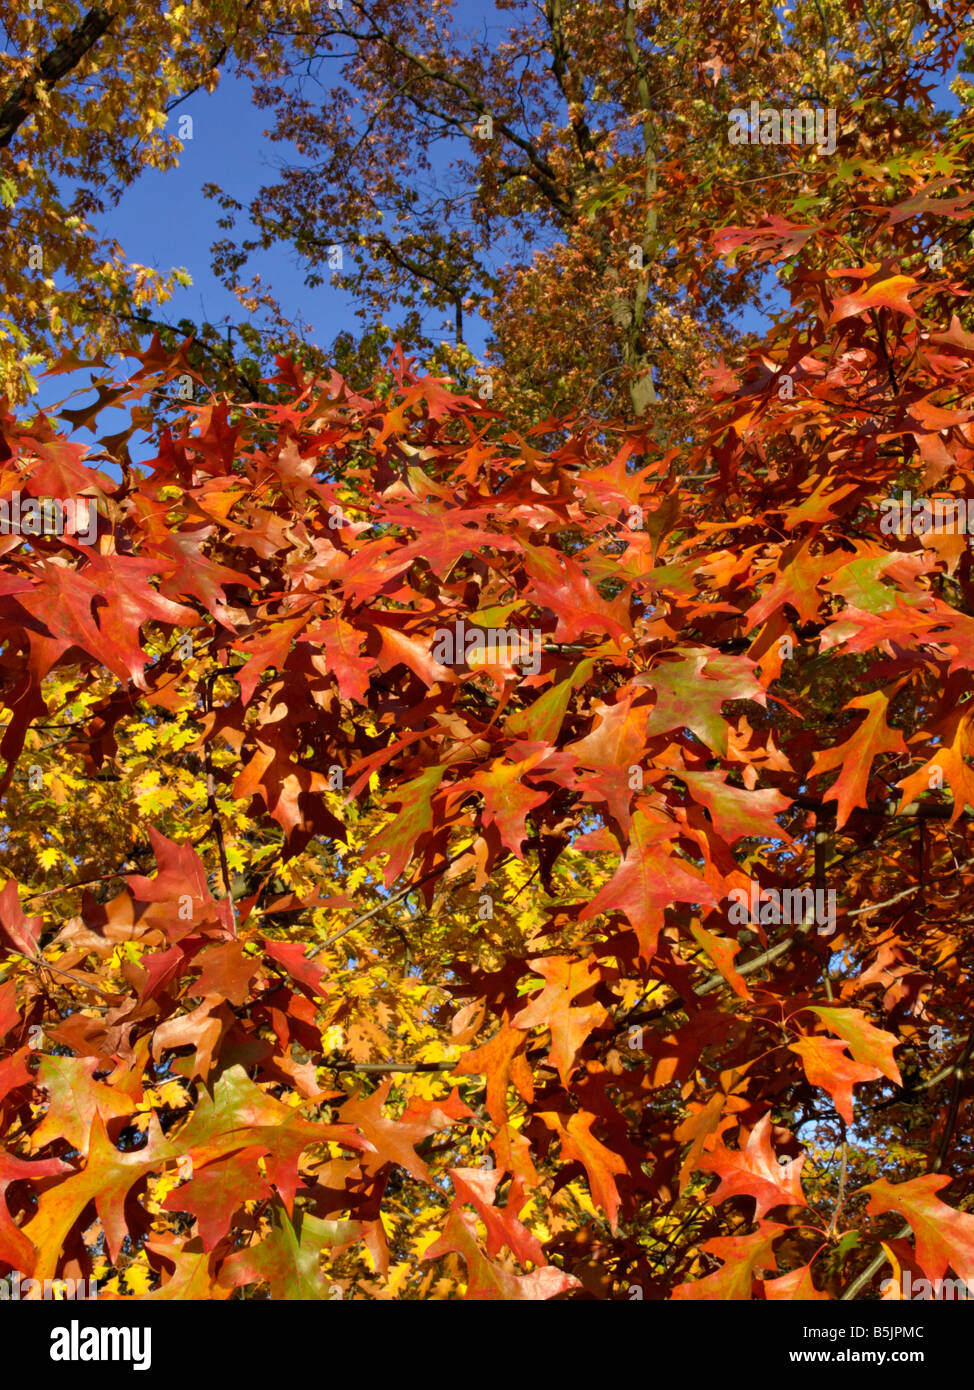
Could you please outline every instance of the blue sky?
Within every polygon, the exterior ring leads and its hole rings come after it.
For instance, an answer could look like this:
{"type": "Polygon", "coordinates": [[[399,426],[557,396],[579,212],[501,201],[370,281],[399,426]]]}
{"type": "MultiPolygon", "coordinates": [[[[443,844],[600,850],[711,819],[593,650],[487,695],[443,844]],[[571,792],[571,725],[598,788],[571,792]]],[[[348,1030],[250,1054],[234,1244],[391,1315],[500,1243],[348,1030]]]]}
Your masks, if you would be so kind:
{"type": "MultiPolygon", "coordinates": [[[[214,93],[196,92],[170,114],[166,132],[178,135],[180,118],[188,114],[193,120],[192,139],[185,139],[178,166],[167,170],[148,170],[123,192],[118,204],[95,224],[98,231],[116,238],[130,261],[167,272],[174,268],[186,269],[193,281],[191,288],[177,288],[170,300],[150,311],[162,321],[175,324],[181,318],[235,323],[251,317],[211,271],[210,244],[227,234],[218,227],[219,205],[201,194],[204,184],[215,183],[246,207],[262,185],[275,182],[275,169],[288,156],[288,146],[270,143],[263,132],[273,124],[274,111],[257,109],[252,102],[250,82],[224,70],[214,93]]],[[[311,324],[311,340],[326,348],[343,328],[355,332],[361,327],[352,298],[327,283],[310,290],[305,287],[303,264],[294,249],[283,245],[259,253],[244,272],[259,270],[264,285],[273,289],[287,317],[311,324]]],[[[508,27],[490,3],[457,0],[456,11],[461,23],[498,40],[508,27]]],[[[90,371],[41,380],[34,404],[47,409],[89,383],[90,371]]],[[[464,321],[465,342],[478,357],[486,351],[487,327],[478,317],[467,315],[464,321]]],[[[237,231],[247,231],[245,215],[239,215],[237,231]]],[[[116,427],[103,418],[99,432],[116,427]]],[[[431,315],[427,328],[439,327],[431,315]]]]}
{"type": "MultiPolygon", "coordinates": [[[[193,279],[190,288],[178,287],[166,303],[149,309],[158,319],[175,324],[182,318],[234,323],[251,317],[211,271],[210,245],[224,233],[216,224],[221,212],[216,202],[201,196],[204,183],[216,183],[246,206],[264,183],[273,182],[275,163],[283,157],[283,146],[273,144],[263,135],[274,114],[253,106],[249,81],[224,73],[214,93],[196,93],[171,113],[166,133],[177,133],[180,116],[192,116],[192,138],[184,140],[179,165],[167,170],[150,169],[123,192],[119,201],[96,226],[119,242],[129,260],[165,272],[175,268],[185,269],[193,279]]],[[[303,285],[304,269],[296,252],[285,244],[262,252],[252,268],[259,269],[264,284],[273,288],[286,315],[311,324],[312,336],[323,347],[341,330],[357,326],[352,298],[327,283],[310,290],[303,285]]],[[[91,373],[74,373],[41,382],[36,402],[47,406],[87,383],[91,373]]],[[[478,343],[471,330],[471,347],[482,351],[483,332],[478,343]]]]}
{"type": "MultiPolygon", "coordinates": [[[[177,133],[180,116],[189,115],[193,121],[193,137],[184,141],[179,166],[169,170],[149,170],[125,191],[110,220],[110,228],[131,259],[164,271],[183,266],[194,280],[191,289],[179,289],[158,316],[173,323],[181,317],[218,322],[228,317],[233,323],[247,316],[236,299],[210,272],[210,244],[223,233],[215,226],[220,208],[200,194],[204,183],[214,182],[246,204],[262,183],[273,182],[273,158],[280,158],[280,147],[271,145],[263,133],[273,113],[257,110],[251,102],[249,82],[224,73],[214,94],[197,93],[171,113],[166,133],[177,133]]],[[[330,337],[350,317],[351,309],[343,294],[326,285],[312,291],[304,289],[296,255],[283,247],[269,250],[261,267],[265,280],[272,280],[286,313],[312,322],[320,336],[330,337]]]]}
{"type": "MultiPolygon", "coordinates": [[[[271,143],[263,133],[273,120],[273,112],[257,110],[251,102],[250,82],[224,73],[214,94],[197,93],[171,114],[167,131],[177,134],[179,117],[189,114],[193,120],[193,137],[185,141],[179,165],[171,171],[150,170],[126,191],[110,218],[110,229],[131,259],[167,272],[172,267],[184,267],[194,280],[191,289],[178,288],[172,299],[159,311],[159,318],[174,322],[181,317],[235,322],[249,316],[210,271],[210,244],[224,233],[216,225],[220,207],[199,192],[205,183],[216,183],[246,206],[262,185],[275,182],[275,169],[286,158],[287,146],[271,143]]],[[[318,345],[326,346],[342,328],[355,328],[354,302],[328,283],[310,290],[303,285],[304,269],[300,256],[288,246],[281,245],[260,253],[249,269],[259,268],[263,282],[272,286],[287,317],[309,322],[318,345]]],[[[470,345],[477,353],[483,349],[486,332],[483,323],[468,316],[470,345]]],[[[242,215],[237,226],[247,225],[242,215]]]]}
{"type": "MultiPolygon", "coordinates": [[[[263,183],[275,182],[275,167],[288,156],[288,146],[270,143],[263,132],[273,121],[273,111],[259,110],[252,104],[250,83],[224,71],[214,93],[196,93],[171,113],[167,131],[177,134],[180,117],[190,115],[193,121],[192,139],[185,139],[179,165],[166,171],[147,170],[103,218],[99,229],[116,238],[130,260],[164,271],[184,267],[194,282],[189,288],[177,288],[171,300],[157,309],[158,318],[174,323],[181,318],[217,323],[250,317],[210,271],[210,244],[225,233],[218,228],[219,205],[200,194],[204,183],[217,183],[246,207],[263,183]]],[[[259,253],[244,273],[259,269],[264,285],[272,287],[287,316],[311,324],[310,338],[326,348],[341,329],[359,330],[353,300],[327,282],[310,290],[303,285],[304,269],[296,252],[285,244],[259,253]]],[[[457,0],[459,21],[496,41],[506,32],[508,16],[498,14],[493,5],[457,0]]],[[[64,399],[68,392],[88,385],[88,373],[75,373],[41,382],[35,403],[46,408],[64,399]]],[[[481,319],[468,314],[463,325],[468,346],[481,358],[486,348],[487,328],[481,319]]],[[[764,318],[752,309],[740,314],[741,329],[761,329],[764,318]]],[[[943,83],[933,94],[941,104],[958,109],[943,83]]],[[[440,327],[431,315],[426,327],[432,332],[440,327]]],[[[246,231],[246,217],[240,216],[237,231],[246,231]]],[[[503,260],[503,247],[498,248],[497,260],[503,260]]]]}

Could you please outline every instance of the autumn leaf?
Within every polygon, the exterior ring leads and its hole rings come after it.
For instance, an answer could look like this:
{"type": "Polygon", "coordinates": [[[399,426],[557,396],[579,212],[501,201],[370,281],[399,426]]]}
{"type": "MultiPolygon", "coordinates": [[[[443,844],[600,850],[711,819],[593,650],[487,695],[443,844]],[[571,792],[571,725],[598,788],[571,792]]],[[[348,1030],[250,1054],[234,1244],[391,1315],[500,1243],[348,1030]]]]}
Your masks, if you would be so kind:
{"type": "Polygon", "coordinates": [[[879,1069],[850,1059],[846,1053],[844,1042],[820,1037],[807,1037],[789,1044],[789,1049],[800,1056],[809,1083],[827,1090],[832,1097],[838,1112],[850,1126],[853,1122],[852,1085],[858,1082],[875,1080],[882,1074],[879,1069]]]}
{"type": "Polygon", "coordinates": [[[917,281],[907,276],[898,275],[876,281],[866,289],[847,294],[835,300],[828,323],[832,325],[853,315],[857,315],[879,308],[894,310],[915,319],[916,315],[907,296],[918,287],[917,281]]]}
{"type": "Polygon", "coordinates": [[[764,1220],[758,1222],[758,1229],[749,1235],[714,1238],[704,1243],[702,1250],[722,1260],[721,1266],[714,1272],[702,1278],[679,1284],[673,1289],[672,1298],[676,1301],[743,1301],[751,1299],[755,1280],[767,1269],[776,1270],[777,1264],[773,1249],[775,1240],[786,1233],[788,1227],[764,1220]]]}
{"type": "Polygon", "coordinates": [[[543,1266],[527,1274],[518,1275],[510,1272],[487,1258],[476,1239],[476,1217],[454,1208],[448,1217],[441,1236],[425,1253],[424,1258],[428,1261],[454,1252],[463,1258],[467,1272],[467,1286],[465,1296],[468,1301],[501,1300],[519,1300],[545,1301],[578,1286],[579,1280],[549,1265],[543,1266]]]}
{"type": "Polygon", "coordinates": [[[890,696],[889,692],[875,691],[871,695],[855,697],[844,707],[867,710],[867,716],[847,741],[830,749],[817,752],[809,776],[817,776],[840,767],[840,775],[826,792],[824,799],[837,801],[837,827],[841,828],[848,820],[854,808],[867,805],[867,789],[874,759],[883,753],[907,751],[902,734],[888,725],[886,719],[890,696]]]}
{"type": "Polygon", "coordinates": [[[235,1212],[246,1202],[272,1196],[271,1189],[259,1175],[257,1162],[263,1153],[259,1145],[236,1152],[233,1157],[209,1164],[164,1199],[163,1205],[167,1210],[187,1212],[196,1216],[203,1251],[211,1251],[228,1230],[235,1212]]]}
{"type": "Polygon", "coordinates": [[[716,900],[712,888],[672,851],[673,828],[670,823],[655,820],[640,808],[633,816],[625,853],[613,877],[584,909],[581,920],[587,920],[607,911],[622,910],[637,935],[642,953],[648,960],[654,955],[664,907],[676,900],[712,906],[716,900]]]}
{"type": "Polygon", "coordinates": [[[117,1257],[127,1233],[125,1206],[133,1186],[175,1154],[172,1147],[164,1140],[157,1120],[150,1116],[147,1145],[130,1152],[123,1152],[112,1144],[102,1119],[96,1113],[91,1126],[87,1161],[83,1168],[43,1194],[36,1213],[23,1228],[24,1235],[37,1249],[35,1277],[42,1279],[55,1277],[70,1232],[92,1202],[104,1227],[108,1251],[113,1259],[117,1257]]]}
{"type": "Polygon", "coordinates": [[[465,1052],[454,1068],[455,1075],[484,1075],[486,1079],[486,1107],[488,1115],[498,1125],[505,1124],[509,1116],[507,1096],[508,1086],[513,1083],[524,1100],[533,1100],[533,1074],[525,1056],[527,1041],[523,1028],[505,1023],[492,1037],[478,1047],[465,1052]]]}
{"type": "Polygon", "coordinates": [[[40,1123],[33,1131],[31,1141],[34,1152],[38,1152],[52,1142],[62,1138],[82,1155],[88,1154],[89,1134],[97,1115],[104,1124],[120,1117],[131,1115],[135,1108],[135,1100],[94,1077],[99,1062],[94,1058],[42,1056],[36,1076],[37,1085],[47,1092],[48,1108],[40,1123]]]}
{"type": "Polygon", "coordinates": [[[607,1011],[601,1004],[594,1002],[580,1007],[573,1004],[574,999],[591,991],[598,979],[598,971],[588,962],[574,960],[570,957],[548,957],[531,961],[532,969],[545,980],[545,987],[538,996],[512,1019],[513,1028],[524,1030],[539,1027],[550,1029],[552,1039],[551,1058],[564,1085],[568,1085],[578,1051],[590,1033],[606,1019],[607,1011]]]}
{"type": "Polygon", "coordinates": [[[721,713],[726,700],[753,699],[762,704],[767,700],[764,690],[754,677],[751,664],[743,658],[722,656],[705,650],[690,648],[677,652],[678,660],[659,664],[647,675],[636,677],[633,683],[650,686],[657,696],[646,727],[647,736],[688,727],[705,745],[721,755],[726,752],[727,727],[721,713]]]}
{"type": "Polygon", "coordinates": [[[903,1084],[899,1069],[893,1057],[893,1049],[899,1044],[895,1036],[875,1026],[863,1010],[822,1006],[812,1006],[811,1011],[816,1014],[830,1032],[847,1044],[856,1062],[873,1068],[899,1086],[903,1084]]]}
{"type": "Polygon", "coordinates": [[[870,1193],[869,1213],[875,1215],[895,1211],[911,1225],[915,1237],[917,1259],[929,1280],[942,1279],[949,1265],[967,1285],[974,1283],[974,1217],[943,1202],[936,1194],[952,1181],[947,1175],[928,1174],[895,1184],[882,1177],[861,1189],[870,1193]]]}
{"type": "Polygon", "coordinates": [[[590,1115],[571,1114],[566,1123],[558,1113],[539,1112],[539,1116],[559,1135],[562,1157],[567,1161],[577,1161],[585,1168],[593,1200],[607,1215],[611,1229],[616,1231],[619,1200],[615,1177],[627,1172],[627,1166],[624,1160],[596,1138],[590,1131],[595,1118],[590,1115]]]}
{"type": "Polygon", "coordinates": [[[220,1285],[228,1289],[253,1284],[267,1284],[271,1300],[296,1300],[328,1301],[332,1296],[329,1282],[320,1267],[320,1252],[340,1248],[360,1238],[361,1228],[358,1222],[320,1219],[306,1213],[297,1214],[293,1223],[285,1212],[279,1208],[272,1211],[269,1233],[248,1248],[234,1252],[223,1262],[218,1279],[220,1285]]]}
{"type": "Polygon", "coordinates": [[[523,1201],[523,1183],[515,1177],[503,1207],[496,1205],[497,1189],[501,1176],[499,1171],[487,1172],[481,1169],[450,1169],[450,1174],[458,1200],[473,1205],[487,1230],[486,1251],[488,1257],[494,1257],[506,1246],[523,1267],[532,1264],[540,1267],[545,1264],[544,1252],[537,1239],[518,1218],[518,1210],[523,1201]]]}
{"type": "Polygon", "coordinates": [[[811,1275],[811,1266],[807,1265],[772,1279],[767,1279],[763,1282],[764,1298],[773,1301],[830,1301],[828,1295],[816,1288],[811,1275]]]}
{"type": "Polygon", "coordinates": [[[728,1149],[722,1137],[712,1152],[704,1152],[697,1161],[699,1171],[717,1173],[722,1180],[712,1199],[717,1203],[742,1194],[755,1200],[755,1217],[760,1220],[769,1209],[783,1205],[806,1206],[800,1178],[804,1160],[803,1156],[784,1162],[779,1161],[771,1146],[771,1118],[766,1114],[751,1131],[745,1146],[737,1150],[728,1149]]]}

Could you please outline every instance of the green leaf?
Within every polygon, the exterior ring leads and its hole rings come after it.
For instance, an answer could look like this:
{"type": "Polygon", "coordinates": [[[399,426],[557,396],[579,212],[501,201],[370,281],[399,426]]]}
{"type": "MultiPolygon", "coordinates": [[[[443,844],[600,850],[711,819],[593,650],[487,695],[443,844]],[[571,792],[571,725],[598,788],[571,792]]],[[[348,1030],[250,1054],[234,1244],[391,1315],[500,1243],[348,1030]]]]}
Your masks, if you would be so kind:
{"type": "Polygon", "coordinates": [[[223,1263],[218,1282],[226,1288],[255,1283],[267,1284],[272,1301],[296,1300],[329,1301],[331,1287],[318,1266],[321,1250],[346,1246],[361,1236],[362,1228],[359,1222],[318,1219],[302,1212],[296,1213],[293,1225],[282,1208],[276,1207],[273,1212],[273,1223],[270,1233],[256,1245],[234,1253],[223,1263]]]}

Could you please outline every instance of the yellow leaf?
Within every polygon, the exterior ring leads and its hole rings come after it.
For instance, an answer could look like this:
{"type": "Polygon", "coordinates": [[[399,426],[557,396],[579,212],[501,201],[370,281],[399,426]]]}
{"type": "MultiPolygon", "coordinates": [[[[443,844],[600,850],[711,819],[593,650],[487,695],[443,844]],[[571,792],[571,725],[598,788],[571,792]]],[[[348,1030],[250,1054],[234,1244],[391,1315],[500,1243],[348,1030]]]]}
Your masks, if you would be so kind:
{"type": "Polygon", "coordinates": [[[124,1278],[127,1291],[137,1296],[148,1293],[152,1286],[152,1275],[147,1265],[140,1263],[134,1263],[125,1270],[124,1278]]]}

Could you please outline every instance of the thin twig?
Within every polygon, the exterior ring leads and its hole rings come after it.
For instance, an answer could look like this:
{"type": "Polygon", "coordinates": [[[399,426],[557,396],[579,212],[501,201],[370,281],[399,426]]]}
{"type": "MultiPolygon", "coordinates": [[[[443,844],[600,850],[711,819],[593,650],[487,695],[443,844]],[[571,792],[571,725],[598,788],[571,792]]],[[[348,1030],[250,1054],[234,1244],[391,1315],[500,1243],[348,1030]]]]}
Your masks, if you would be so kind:
{"type": "MultiPolygon", "coordinates": [[[[222,877],[230,912],[234,937],[237,933],[237,918],[231,888],[231,882],[225,846],[222,824],[216,802],[215,783],[213,772],[210,746],[208,740],[204,740],[203,747],[207,794],[207,808],[211,816],[211,826],[217,845],[222,877]]],[[[203,680],[204,698],[204,713],[209,714],[212,708],[212,685],[219,672],[212,672],[203,680]]]]}
{"type": "MultiPolygon", "coordinates": [[[[936,1174],[943,1167],[953,1134],[959,1108],[960,1097],[967,1066],[974,1052],[974,1027],[972,1027],[961,1055],[951,1068],[954,1080],[944,1131],[930,1170],[936,1174]]],[[[864,1287],[866,1287],[886,1261],[888,1257],[881,1251],[840,1296],[840,1301],[852,1301],[864,1287]]],[[[909,1222],[904,1222],[892,1238],[897,1239],[909,1234],[911,1229],[909,1222]]]]}
{"type": "Polygon", "coordinates": [[[470,852],[469,846],[448,858],[444,863],[375,906],[355,919],[345,927],[331,936],[309,953],[308,960],[312,958],[385,908],[394,904],[431,879],[440,875],[449,867],[470,852]]]}
{"type": "Polygon", "coordinates": [[[32,956],[11,948],[4,948],[7,954],[14,955],[38,969],[46,969],[62,976],[80,987],[95,993],[108,1000],[111,1006],[119,1002],[119,996],[87,982],[70,972],[64,970],[48,961],[42,955],[32,956]]]}
{"type": "Polygon", "coordinates": [[[460,1061],[446,1062],[434,1062],[402,1063],[357,1063],[353,1062],[325,1063],[320,1064],[327,1069],[338,1072],[385,1073],[401,1073],[451,1071],[460,1065],[460,1061]]]}

